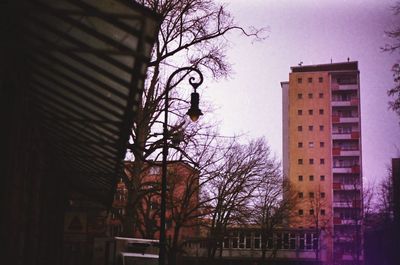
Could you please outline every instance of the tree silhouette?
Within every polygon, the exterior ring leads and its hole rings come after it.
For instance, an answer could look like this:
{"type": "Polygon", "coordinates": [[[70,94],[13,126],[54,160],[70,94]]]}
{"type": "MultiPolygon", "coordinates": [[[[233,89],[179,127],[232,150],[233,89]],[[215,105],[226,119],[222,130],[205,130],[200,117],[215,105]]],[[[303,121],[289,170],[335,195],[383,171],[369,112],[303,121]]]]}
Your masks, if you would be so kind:
{"type": "MultiPolygon", "coordinates": [[[[400,63],[398,59],[397,61],[392,67],[393,78],[395,86],[387,90],[388,95],[394,98],[389,104],[390,108],[394,111],[400,116],[400,63]]],[[[382,49],[387,52],[394,53],[399,52],[400,48],[400,25],[396,24],[394,28],[387,31],[385,31],[386,35],[394,42],[385,45],[382,49]]],[[[395,16],[399,16],[400,12],[400,2],[396,2],[392,9],[395,16]]]]}
{"type": "MultiPolygon", "coordinates": [[[[169,73],[182,66],[193,66],[207,70],[216,79],[230,74],[230,65],[225,58],[226,43],[225,34],[233,30],[239,30],[246,36],[250,36],[259,39],[263,30],[251,29],[247,31],[235,24],[234,20],[224,6],[218,6],[211,0],[137,0],[137,2],[160,14],[162,18],[161,28],[157,40],[153,49],[144,90],[139,92],[137,100],[139,104],[135,114],[128,154],[134,162],[131,171],[132,178],[125,179],[129,190],[127,213],[125,217],[125,231],[128,235],[133,233],[134,214],[133,210],[137,205],[140,185],[139,180],[145,163],[149,163],[151,159],[156,160],[161,156],[162,141],[160,132],[162,123],[160,119],[165,93],[165,83],[169,73]]],[[[169,148],[181,152],[179,158],[193,164],[193,158],[177,144],[182,139],[195,142],[196,135],[205,127],[198,124],[188,125],[183,118],[183,111],[187,95],[175,88],[188,73],[182,73],[171,85],[170,110],[169,114],[174,124],[168,126],[169,148]]]]}

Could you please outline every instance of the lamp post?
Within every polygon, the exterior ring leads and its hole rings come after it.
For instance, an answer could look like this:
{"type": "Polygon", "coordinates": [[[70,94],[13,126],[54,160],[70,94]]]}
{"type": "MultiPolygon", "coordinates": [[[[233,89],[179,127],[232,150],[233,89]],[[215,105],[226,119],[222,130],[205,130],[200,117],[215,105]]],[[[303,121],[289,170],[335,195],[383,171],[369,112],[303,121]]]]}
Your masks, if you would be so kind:
{"type": "Polygon", "coordinates": [[[190,117],[193,122],[197,121],[200,115],[203,115],[199,107],[199,95],[195,90],[203,83],[203,76],[201,72],[196,68],[192,67],[182,67],[173,72],[170,76],[167,81],[165,95],[164,115],[163,132],[163,148],[162,155],[163,153],[162,168],[161,191],[161,206],[160,229],[160,240],[159,261],[159,265],[164,265],[166,257],[166,227],[165,229],[166,221],[166,202],[167,180],[167,165],[168,145],[167,141],[168,137],[168,114],[169,98],[170,84],[174,76],[180,72],[184,71],[188,74],[193,71],[199,75],[199,81],[195,82],[196,78],[192,77],[189,78],[189,82],[195,91],[191,93],[191,106],[187,113],[190,117]]]}

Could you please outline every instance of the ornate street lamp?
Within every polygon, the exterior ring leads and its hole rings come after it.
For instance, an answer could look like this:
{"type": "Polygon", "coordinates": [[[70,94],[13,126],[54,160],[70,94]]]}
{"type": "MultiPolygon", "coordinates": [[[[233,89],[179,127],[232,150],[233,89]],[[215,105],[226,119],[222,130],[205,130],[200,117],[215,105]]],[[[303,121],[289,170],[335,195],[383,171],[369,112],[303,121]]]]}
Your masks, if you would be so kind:
{"type": "Polygon", "coordinates": [[[199,81],[195,82],[196,78],[192,77],[189,78],[189,82],[195,91],[191,93],[191,104],[190,108],[187,113],[193,122],[198,120],[199,116],[204,115],[199,108],[199,95],[196,91],[198,87],[202,84],[203,80],[203,76],[201,72],[196,68],[192,67],[182,67],[173,72],[167,80],[165,96],[164,114],[163,133],[163,153],[162,168],[161,191],[161,206],[160,229],[160,240],[159,261],[159,265],[164,265],[166,257],[166,227],[165,229],[166,221],[166,201],[167,179],[167,164],[168,146],[167,142],[168,134],[168,114],[169,98],[170,84],[174,76],[178,73],[184,71],[188,74],[193,71],[199,75],[199,81]]]}

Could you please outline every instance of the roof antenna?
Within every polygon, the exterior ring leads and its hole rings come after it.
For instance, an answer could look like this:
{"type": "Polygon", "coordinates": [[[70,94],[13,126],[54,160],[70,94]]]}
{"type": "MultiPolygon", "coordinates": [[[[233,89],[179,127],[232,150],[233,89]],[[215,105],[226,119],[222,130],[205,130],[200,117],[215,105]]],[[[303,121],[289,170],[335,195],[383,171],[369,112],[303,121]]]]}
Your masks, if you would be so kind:
{"type": "Polygon", "coordinates": [[[347,59],[347,62],[351,61],[350,60],[349,56],[347,59]]]}
{"type": "Polygon", "coordinates": [[[299,61],[301,62],[297,65],[302,66],[303,62],[304,61],[299,61]]]}

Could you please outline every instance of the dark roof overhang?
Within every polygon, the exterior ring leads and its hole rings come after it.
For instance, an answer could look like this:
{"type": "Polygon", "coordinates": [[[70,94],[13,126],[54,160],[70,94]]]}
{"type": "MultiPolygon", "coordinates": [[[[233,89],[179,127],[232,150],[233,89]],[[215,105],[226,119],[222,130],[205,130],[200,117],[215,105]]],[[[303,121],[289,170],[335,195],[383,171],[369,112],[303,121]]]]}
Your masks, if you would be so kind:
{"type": "Polygon", "coordinates": [[[161,20],[158,15],[132,1],[112,0],[103,1],[91,0],[31,0],[29,1],[16,1],[12,7],[15,11],[13,15],[18,16],[15,34],[17,49],[24,59],[21,66],[25,72],[26,97],[30,104],[29,115],[40,128],[46,145],[56,155],[52,158],[63,176],[67,176],[70,184],[84,193],[104,203],[110,203],[116,182],[123,174],[123,161],[135,113],[140,99],[138,92],[143,89],[147,66],[150,59],[152,47],[157,36],[161,20]]]}

